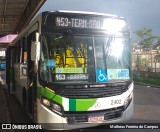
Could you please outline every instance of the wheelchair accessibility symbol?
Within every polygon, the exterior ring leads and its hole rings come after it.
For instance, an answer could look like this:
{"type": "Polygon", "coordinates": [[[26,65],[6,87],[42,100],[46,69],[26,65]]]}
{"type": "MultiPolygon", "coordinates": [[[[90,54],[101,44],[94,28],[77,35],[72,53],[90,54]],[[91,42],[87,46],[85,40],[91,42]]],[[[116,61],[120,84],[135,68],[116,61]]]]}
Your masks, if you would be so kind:
{"type": "Polygon", "coordinates": [[[108,81],[108,77],[104,69],[97,69],[96,72],[96,82],[107,82],[108,81]]]}

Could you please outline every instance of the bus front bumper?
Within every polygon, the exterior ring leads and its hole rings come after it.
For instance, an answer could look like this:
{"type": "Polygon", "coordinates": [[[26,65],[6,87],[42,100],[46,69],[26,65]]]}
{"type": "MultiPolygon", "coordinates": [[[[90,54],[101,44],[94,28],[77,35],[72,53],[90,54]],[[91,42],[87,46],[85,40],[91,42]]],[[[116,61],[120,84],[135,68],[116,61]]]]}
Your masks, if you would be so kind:
{"type": "Polygon", "coordinates": [[[56,114],[49,110],[39,103],[39,107],[41,107],[41,109],[38,114],[38,124],[39,122],[42,126],[42,128],[50,130],[52,129],[61,130],[66,130],[73,129],[84,128],[97,126],[110,124],[115,123],[121,123],[128,120],[132,118],[133,114],[134,98],[133,96],[132,99],[130,103],[126,109],[122,111],[120,117],[107,120],[106,120],[102,122],[91,123],[89,122],[70,123],[68,123],[69,119],[68,121],[69,118],[65,117],[62,117],[56,114]]]}

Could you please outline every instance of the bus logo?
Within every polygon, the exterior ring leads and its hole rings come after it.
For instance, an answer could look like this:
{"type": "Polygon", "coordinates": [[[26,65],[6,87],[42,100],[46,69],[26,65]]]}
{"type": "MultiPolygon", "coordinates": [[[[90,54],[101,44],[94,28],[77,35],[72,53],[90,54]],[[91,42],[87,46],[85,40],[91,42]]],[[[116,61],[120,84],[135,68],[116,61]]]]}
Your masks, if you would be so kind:
{"type": "Polygon", "coordinates": [[[96,102],[94,106],[96,109],[97,109],[101,107],[101,103],[100,102],[96,102]]]}

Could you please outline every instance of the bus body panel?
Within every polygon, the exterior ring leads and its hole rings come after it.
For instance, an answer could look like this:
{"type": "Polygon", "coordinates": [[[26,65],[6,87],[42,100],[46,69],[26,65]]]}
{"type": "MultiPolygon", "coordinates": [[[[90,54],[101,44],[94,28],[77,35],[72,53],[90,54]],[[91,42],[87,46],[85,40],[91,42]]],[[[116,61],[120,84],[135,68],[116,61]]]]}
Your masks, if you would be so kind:
{"type": "MultiPolygon", "coordinates": [[[[111,78],[106,78],[105,71],[103,68],[98,68],[96,61],[100,60],[102,57],[100,59],[96,58],[95,53],[96,52],[95,45],[95,40],[102,45],[104,43],[95,38],[93,40],[93,36],[107,36],[108,40],[112,39],[104,30],[98,29],[101,25],[101,21],[95,19],[94,17],[98,16],[103,18],[108,17],[112,19],[125,21],[120,17],[105,14],[81,12],[72,12],[58,11],[56,12],[45,12],[38,15],[20,34],[14,41],[12,45],[15,51],[14,50],[13,54],[11,50],[7,51],[12,53],[10,58],[12,67],[10,65],[10,81],[7,85],[11,85],[11,91],[15,91],[15,95],[21,104],[26,108],[27,112],[31,115],[33,120],[37,123],[42,123],[42,126],[46,129],[71,129],[88,127],[106,124],[111,123],[122,122],[128,120],[132,117],[133,113],[133,105],[134,101],[133,90],[134,88],[132,78],[127,74],[130,72],[132,73],[131,69],[122,69],[124,68],[113,70],[112,67],[106,72],[110,72],[110,77],[111,78]],[[46,81],[40,73],[42,63],[41,63],[39,59],[38,67],[38,71],[34,71],[35,64],[32,59],[27,58],[28,63],[12,62],[15,60],[12,60],[17,47],[19,44],[19,42],[27,44],[27,48],[30,46],[31,48],[31,42],[34,41],[33,37],[37,31],[40,35],[39,41],[41,42],[41,49],[43,44],[42,39],[44,36],[48,54],[49,54],[49,44],[45,37],[45,34],[54,34],[55,38],[54,41],[58,40],[61,44],[61,39],[66,32],[64,32],[65,30],[70,31],[70,28],[73,32],[73,36],[75,34],[78,36],[92,36],[93,46],[89,44],[88,49],[81,43],[81,49],[76,53],[77,52],[72,53],[73,48],[68,49],[64,46],[59,48],[57,43],[54,48],[54,54],[60,59],[57,61],[49,59],[44,65],[53,68],[56,74],[55,78],[61,79],[59,72],[61,69],[61,72],[67,75],[67,71],[70,74],[75,74],[77,69],[77,74],[87,73],[89,63],[88,62],[90,58],[94,60],[91,64],[94,68],[94,79],[88,83],[92,84],[97,85],[101,83],[108,83],[107,81],[112,78],[111,72],[114,71],[118,72],[124,70],[127,78],[122,78],[122,72],[120,72],[120,76],[122,80],[127,79],[130,81],[125,82],[126,91],[120,94],[112,96],[96,97],[84,97],[86,98],[78,97],[64,97],[58,94],[58,88],[62,84],[56,80],[50,83],[48,81],[50,76],[45,75],[46,81]],[[51,24],[55,24],[56,28],[52,27],[47,27],[47,17],[51,14],[56,15],[52,18],[58,19],[57,23],[51,19],[51,24]],[[43,101],[47,104],[51,105],[57,108],[61,108],[62,113],[55,111],[50,107],[46,106],[42,103],[43,101]],[[113,112],[113,118],[107,119],[107,113],[111,113],[109,112],[113,112]],[[97,121],[99,114],[103,121],[94,122],[94,115],[97,121]],[[55,62],[61,65],[57,69],[59,70],[54,69],[55,67],[55,62]],[[68,66],[64,67],[60,64],[63,60],[68,66]],[[82,116],[86,121],[76,121],[82,116]],[[75,15],[82,15],[82,18],[76,18],[75,15]],[[105,78],[98,78],[102,73],[105,78]],[[81,54],[81,50],[84,52],[84,55],[81,54]],[[78,60],[74,56],[77,55],[78,60]],[[77,66],[81,64],[81,68],[77,66]],[[66,60],[65,56],[69,57],[66,60]],[[65,48],[66,51],[62,52],[65,48]],[[88,15],[90,17],[87,19],[88,15]],[[56,25],[58,22],[58,26],[56,25]],[[130,83],[128,86],[128,82],[130,83]]],[[[122,38],[130,38],[130,30],[127,22],[127,33],[123,35],[121,34],[122,38]]],[[[72,33],[67,32],[67,37],[76,43],[73,38],[72,33]]],[[[31,50],[27,49],[28,56],[31,56],[31,50]]],[[[75,82],[74,85],[77,84],[77,87],[80,83],[75,82]]],[[[113,87],[106,86],[108,89],[113,87]]],[[[118,84],[115,80],[114,84],[118,84]]],[[[99,49],[104,49],[101,46],[99,49]]],[[[106,53],[102,56],[105,57],[106,53]]],[[[72,76],[68,76],[69,79],[72,76]]],[[[113,78],[117,79],[118,77],[113,78]]],[[[21,53],[19,56],[21,57],[21,53]]]]}
{"type": "MultiPolygon", "coordinates": [[[[133,85],[132,83],[128,91],[123,94],[127,96],[126,97],[122,95],[122,96],[120,95],[119,99],[125,100],[130,94],[132,99],[131,101],[127,107],[124,111],[121,111],[122,113],[120,117],[107,120],[106,120],[102,122],[84,122],[72,124],[68,124],[68,117],[63,117],[58,115],[52,111],[48,109],[43,105],[41,103],[40,99],[37,98],[37,109],[38,117],[37,122],[41,124],[42,122],[43,127],[48,129],[74,129],[87,127],[91,127],[101,125],[106,125],[110,123],[114,123],[123,122],[129,120],[133,116],[133,112],[134,106],[133,108],[134,98],[133,93],[132,88],[133,90],[133,85]]],[[[105,106],[105,110],[114,108],[114,107],[110,107],[109,105],[106,105],[111,103],[111,101],[107,102],[104,98],[100,98],[105,106]]],[[[93,107],[90,107],[90,109],[86,110],[86,112],[91,110],[92,112],[95,111],[97,112],[96,115],[97,115],[101,114],[96,110],[98,110],[93,104],[93,107]]],[[[115,97],[108,97],[111,98],[112,100],[116,100],[117,99],[116,95],[115,97]]],[[[89,117],[90,114],[89,113],[85,115],[88,117],[89,117]]],[[[119,107],[117,106],[115,106],[115,108],[117,108],[119,107]]],[[[83,104],[81,105],[84,105],[84,101],[83,104]]],[[[102,110],[101,107],[100,109],[102,110]]]]}
{"type": "Polygon", "coordinates": [[[107,120],[103,122],[90,123],[86,122],[74,124],[68,124],[67,122],[67,118],[64,118],[52,112],[47,109],[41,104],[39,98],[37,101],[38,108],[40,111],[38,113],[38,123],[42,124],[45,129],[75,129],[88,127],[92,127],[101,125],[105,125],[113,123],[117,123],[126,121],[132,118],[133,114],[134,106],[133,108],[134,101],[134,97],[132,97],[132,100],[130,104],[124,112],[123,112],[121,117],[116,119],[108,120],[107,122],[107,120]],[[53,121],[54,118],[54,123],[53,121]]]}
{"type": "Polygon", "coordinates": [[[45,88],[41,87],[38,89],[40,89],[38,94],[40,94],[37,96],[41,96],[51,100],[52,101],[56,102],[58,104],[63,106],[64,111],[82,111],[88,111],[103,110],[111,108],[123,106],[125,105],[124,103],[126,99],[127,99],[130,94],[132,94],[133,90],[133,82],[129,87],[129,89],[124,93],[120,95],[116,96],[100,98],[96,98],[80,99],[74,99],[62,97],[58,95],[57,95],[51,91],[50,91],[45,88]]]}

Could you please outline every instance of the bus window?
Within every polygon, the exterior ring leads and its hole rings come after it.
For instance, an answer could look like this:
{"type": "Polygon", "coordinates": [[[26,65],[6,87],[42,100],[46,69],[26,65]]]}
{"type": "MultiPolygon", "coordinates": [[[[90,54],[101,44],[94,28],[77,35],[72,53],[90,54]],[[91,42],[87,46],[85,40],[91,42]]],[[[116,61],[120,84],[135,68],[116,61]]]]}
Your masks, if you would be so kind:
{"type": "MultiPolygon", "coordinates": [[[[51,77],[52,82],[53,81],[60,81],[64,80],[69,81],[74,79],[80,81],[85,80],[90,81],[89,75],[91,76],[95,73],[90,73],[92,72],[94,67],[92,66],[93,62],[91,63],[90,63],[92,59],[91,60],[89,56],[93,56],[93,49],[91,41],[93,39],[90,37],[76,36],[73,38],[67,36],[53,35],[48,35],[48,34],[42,39],[41,58],[41,68],[43,72],[41,73],[47,73],[47,76],[51,77]],[[46,45],[47,43],[48,47],[46,45]],[[59,77],[62,76],[64,77],[59,77]]],[[[46,77],[42,77],[42,79],[44,78],[46,77]]]]}

